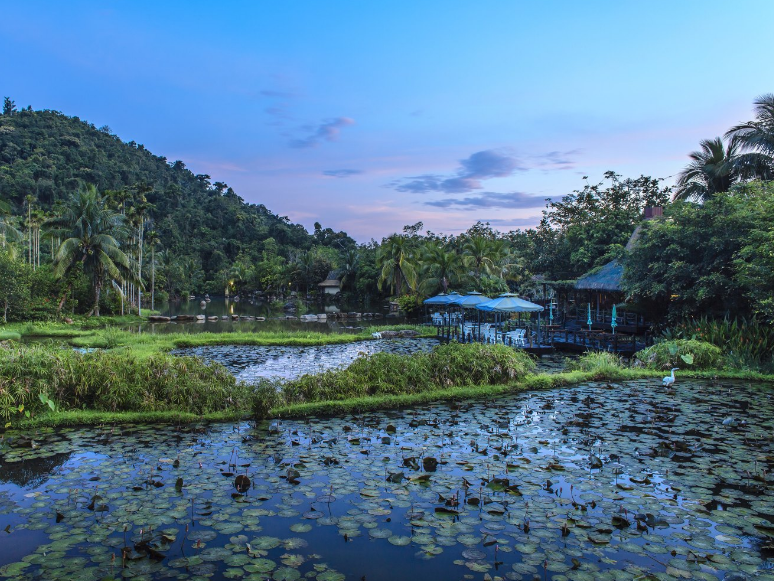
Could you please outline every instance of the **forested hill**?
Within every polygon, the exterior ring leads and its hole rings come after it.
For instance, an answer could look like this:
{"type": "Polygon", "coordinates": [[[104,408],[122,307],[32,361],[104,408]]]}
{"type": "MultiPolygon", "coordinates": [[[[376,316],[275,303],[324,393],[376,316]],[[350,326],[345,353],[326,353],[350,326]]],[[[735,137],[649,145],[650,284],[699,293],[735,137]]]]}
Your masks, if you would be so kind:
{"type": "Polygon", "coordinates": [[[145,215],[151,219],[146,229],[158,232],[161,245],[170,256],[181,262],[188,277],[198,272],[200,283],[219,280],[238,261],[245,263],[263,258],[267,240],[269,252],[291,259],[291,254],[316,246],[355,247],[355,242],[344,233],[317,227],[314,235],[310,235],[305,228],[271,212],[264,205],[247,204],[225,183],[211,180],[209,175],[194,175],[181,161],[169,162],[165,157],[154,155],[141,144],[122,141],[106,127],[99,128],[76,117],[69,117],[57,111],[34,111],[28,109],[7,111],[0,115],[0,198],[10,203],[13,213],[26,216],[28,203],[46,213],[83,183],[94,184],[100,191],[116,197],[120,204],[141,212],[138,201],[146,198],[145,215]]]}

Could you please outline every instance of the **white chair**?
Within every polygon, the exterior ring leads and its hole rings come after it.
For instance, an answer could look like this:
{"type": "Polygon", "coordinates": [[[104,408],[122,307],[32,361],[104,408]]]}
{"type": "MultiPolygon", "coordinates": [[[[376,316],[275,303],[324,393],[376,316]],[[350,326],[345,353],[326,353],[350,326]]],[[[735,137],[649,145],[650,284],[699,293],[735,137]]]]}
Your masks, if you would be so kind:
{"type": "Polygon", "coordinates": [[[509,340],[511,344],[521,347],[525,347],[525,329],[516,329],[516,330],[506,333],[506,336],[509,340]]]}

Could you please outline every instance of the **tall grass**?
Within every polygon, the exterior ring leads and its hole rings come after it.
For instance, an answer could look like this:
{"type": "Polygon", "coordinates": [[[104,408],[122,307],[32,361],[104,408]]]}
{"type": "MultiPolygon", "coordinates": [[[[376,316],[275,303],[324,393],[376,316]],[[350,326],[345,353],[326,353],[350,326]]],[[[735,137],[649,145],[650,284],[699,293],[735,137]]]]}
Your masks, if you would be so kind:
{"type": "Polygon", "coordinates": [[[101,351],[83,354],[72,350],[46,345],[20,346],[0,348],[0,412],[5,420],[13,417],[21,405],[28,411],[42,409],[41,393],[54,400],[58,409],[85,409],[105,411],[179,411],[199,414],[230,409],[248,409],[251,389],[238,383],[222,365],[205,363],[197,358],[173,356],[159,353],[140,358],[129,350],[105,352],[101,351]]]}
{"type": "Polygon", "coordinates": [[[401,355],[382,352],[358,359],[346,369],[331,370],[315,375],[306,375],[276,387],[265,385],[255,391],[254,410],[257,416],[264,415],[273,407],[373,396],[411,394],[456,387],[513,383],[535,369],[535,362],[528,354],[500,345],[461,344],[451,343],[436,347],[432,352],[401,355]]]}
{"type": "Polygon", "coordinates": [[[754,320],[736,319],[709,319],[705,317],[698,319],[692,319],[679,324],[665,332],[665,339],[694,339],[708,342],[722,349],[728,365],[738,369],[774,369],[774,326],[754,320]]]}
{"type": "Polygon", "coordinates": [[[576,359],[567,361],[567,369],[571,372],[576,371],[595,374],[593,375],[607,378],[619,376],[625,367],[621,357],[615,353],[597,351],[593,352],[588,352],[576,359]]]}

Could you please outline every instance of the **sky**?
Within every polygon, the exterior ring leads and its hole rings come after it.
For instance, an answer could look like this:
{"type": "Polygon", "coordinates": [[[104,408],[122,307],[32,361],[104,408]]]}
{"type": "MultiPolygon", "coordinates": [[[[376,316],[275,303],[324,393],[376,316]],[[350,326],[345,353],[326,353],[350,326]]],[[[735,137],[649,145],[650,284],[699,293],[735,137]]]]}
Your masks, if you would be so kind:
{"type": "Polygon", "coordinates": [[[558,199],[587,183],[598,183],[609,169],[629,178],[647,174],[671,184],[701,140],[721,135],[732,125],[753,118],[753,99],[774,90],[774,38],[768,25],[774,21],[772,0],[591,1],[438,0],[374,2],[312,1],[54,1],[4,2],[0,26],[0,96],[10,96],[18,106],[57,110],[109,128],[124,141],[134,140],[153,152],[231,186],[241,197],[312,229],[314,223],[345,231],[359,241],[378,240],[419,221],[435,233],[457,234],[481,220],[502,231],[536,226],[548,198],[558,199]]]}

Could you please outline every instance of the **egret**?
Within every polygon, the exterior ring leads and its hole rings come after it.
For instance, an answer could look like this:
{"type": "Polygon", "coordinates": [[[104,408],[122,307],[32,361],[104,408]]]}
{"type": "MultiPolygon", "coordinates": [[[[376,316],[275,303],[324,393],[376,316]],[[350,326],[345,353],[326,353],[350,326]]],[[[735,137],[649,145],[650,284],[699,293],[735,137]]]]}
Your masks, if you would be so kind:
{"type": "Polygon", "coordinates": [[[667,376],[662,379],[663,385],[665,387],[670,387],[674,384],[675,380],[675,377],[674,372],[680,368],[672,368],[671,371],[671,375],[667,376]]]}

